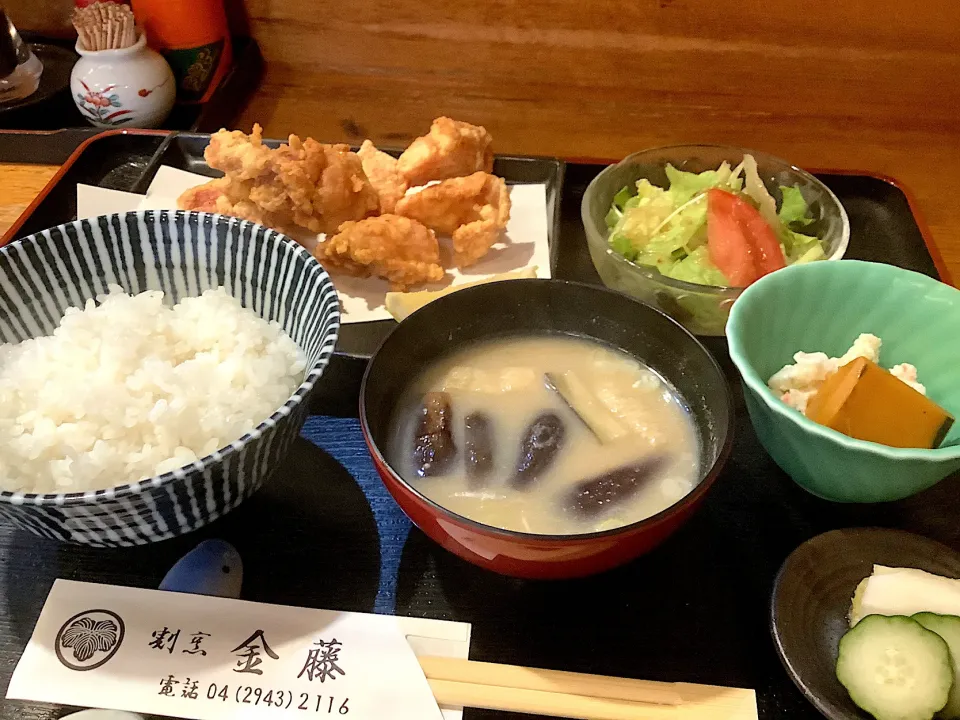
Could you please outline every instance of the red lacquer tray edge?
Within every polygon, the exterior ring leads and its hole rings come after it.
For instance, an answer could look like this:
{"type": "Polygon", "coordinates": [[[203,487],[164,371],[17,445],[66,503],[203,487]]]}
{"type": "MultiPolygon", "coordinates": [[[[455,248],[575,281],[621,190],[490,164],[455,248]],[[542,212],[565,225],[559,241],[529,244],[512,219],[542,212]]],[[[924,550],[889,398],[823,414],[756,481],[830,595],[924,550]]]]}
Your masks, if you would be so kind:
{"type": "Polygon", "coordinates": [[[901,181],[888,175],[872,172],[853,170],[823,169],[813,169],[808,171],[814,174],[827,174],[853,176],[864,176],[874,178],[890,185],[902,193],[906,199],[912,215],[919,229],[928,252],[940,276],[941,281],[951,286],[956,287],[951,274],[945,262],[939,249],[933,239],[925,218],[919,207],[913,191],[901,181]]]}
{"type": "MultiPolygon", "coordinates": [[[[88,147],[97,141],[114,135],[168,135],[172,131],[143,129],[110,129],[84,140],[71,154],[43,188],[0,238],[0,247],[4,246],[17,237],[20,229],[34,211],[88,147]]],[[[17,133],[12,130],[11,134],[17,133]]]]}

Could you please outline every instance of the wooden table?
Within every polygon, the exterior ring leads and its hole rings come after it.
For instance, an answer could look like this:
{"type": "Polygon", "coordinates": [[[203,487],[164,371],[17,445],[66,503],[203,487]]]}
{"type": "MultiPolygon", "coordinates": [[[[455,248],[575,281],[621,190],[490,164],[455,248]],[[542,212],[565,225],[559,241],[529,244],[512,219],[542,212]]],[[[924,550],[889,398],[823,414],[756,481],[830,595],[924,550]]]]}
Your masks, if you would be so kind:
{"type": "Polygon", "coordinates": [[[5,163],[0,163],[0,235],[2,235],[27,207],[57,171],[58,167],[54,165],[32,165],[5,163]]]}
{"type": "MultiPolygon", "coordinates": [[[[858,135],[854,129],[827,130],[819,137],[802,136],[784,140],[782,127],[770,143],[757,142],[757,146],[809,168],[825,168],[879,173],[896,179],[912,196],[954,281],[960,280],[960,185],[956,171],[960,166],[960,129],[908,130],[902,128],[874,129],[858,135]]],[[[498,152],[559,155],[571,158],[619,157],[645,145],[639,137],[591,133],[589,128],[533,131],[518,120],[514,125],[508,121],[498,123],[496,135],[498,152]]],[[[0,163],[0,235],[4,232],[42,189],[57,170],[56,166],[0,163]]],[[[324,128],[329,135],[316,135],[330,141],[344,140],[343,131],[332,125],[324,128]]],[[[391,145],[391,138],[380,138],[374,127],[369,131],[376,142],[391,145]]],[[[706,138],[711,140],[732,142],[727,138],[706,138]]],[[[415,120],[410,117],[411,133],[415,120]]]]}

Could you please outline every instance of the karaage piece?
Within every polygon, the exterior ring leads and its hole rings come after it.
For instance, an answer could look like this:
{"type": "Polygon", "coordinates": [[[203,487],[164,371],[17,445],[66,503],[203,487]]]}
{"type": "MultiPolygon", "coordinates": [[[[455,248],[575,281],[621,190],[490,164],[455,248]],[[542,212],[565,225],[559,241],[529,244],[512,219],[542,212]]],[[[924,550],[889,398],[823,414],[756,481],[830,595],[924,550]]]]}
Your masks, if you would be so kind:
{"type": "Polygon", "coordinates": [[[344,222],[358,220],[378,212],[379,204],[378,195],[364,174],[360,159],[346,144],[324,145],[309,138],[301,142],[297,136],[291,134],[288,144],[278,148],[275,166],[277,183],[258,185],[251,192],[250,199],[269,210],[273,195],[288,198],[293,208],[293,220],[295,224],[317,232],[334,233],[344,222]]]}
{"type": "Polygon", "coordinates": [[[360,158],[345,145],[324,145],[310,138],[303,140],[291,134],[287,143],[273,150],[263,144],[259,126],[255,124],[253,134],[222,130],[212,136],[204,157],[210,166],[225,173],[224,198],[218,200],[219,211],[280,229],[296,226],[314,233],[332,233],[344,222],[361,219],[377,212],[379,207],[378,195],[364,174],[360,158]]]}
{"type": "Polygon", "coordinates": [[[428,134],[414,140],[398,159],[398,168],[410,187],[421,185],[431,181],[464,176],[480,171],[492,172],[493,162],[492,138],[485,128],[441,116],[434,121],[428,134]]]}
{"type": "Polygon", "coordinates": [[[360,277],[375,275],[390,281],[392,290],[402,290],[411,285],[442,280],[445,273],[440,263],[439,246],[434,232],[413,219],[387,214],[354,222],[345,222],[338,232],[317,247],[314,255],[329,270],[337,270],[360,277]]]}
{"type": "Polygon", "coordinates": [[[461,226],[490,216],[490,210],[484,210],[488,205],[497,208],[503,205],[509,218],[510,201],[503,178],[483,172],[477,172],[465,177],[453,178],[409,192],[397,203],[396,214],[413,218],[439,233],[450,235],[461,226]]]}
{"type": "Polygon", "coordinates": [[[218,208],[218,202],[224,195],[225,181],[222,177],[184,191],[177,200],[178,209],[189,211],[206,212],[214,213],[221,212],[218,208]]]}
{"type": "Polygon", "coordinates": [[[370,140],[365,140],[357,153],[361,160],[363,170],[367,178],[376,191],[379,197],[380,212],[387,214],[393,213],[397,201],[402,198],[408,187],[405,179],[399,172],[397,159],[390,155],[377,149],[370,140]]]}
{"type": "Polygon", "coordinates": [[[249,180],[256,179],[268,172],[273,150],[263,143],[261,126],[255,123],[249,135],[239,130],[229,131],[222,129],[211,135],[210,141],[204,152],[204,158],[210,167],[221,170],[234,181],[249,180]]]}
{"type": "Polygon", "coordinates": [[[245,187],[250,181],[232,182],[226,177],[211,181],[184,191],[177,200],[177,208],[183,210],[215,213],[236,217],[267,226],[283,233],[309,247],[314,246],[316,234],[292,224],[286,224],[273,214],[269,213],[248,198],[249,189],[245,187]]]}
{"type": "Polygon", "coordinates": [[[453,237],[454,261],[460,268],[472,265],[484,256],[495,243],[500,239],[510,217],[511,203],[507,188],[503,179],[484,172],[478,172],[466,177],[452,178],[407,195],[397,203],[396,213],[417,220],[435,231],[453,237]]]}

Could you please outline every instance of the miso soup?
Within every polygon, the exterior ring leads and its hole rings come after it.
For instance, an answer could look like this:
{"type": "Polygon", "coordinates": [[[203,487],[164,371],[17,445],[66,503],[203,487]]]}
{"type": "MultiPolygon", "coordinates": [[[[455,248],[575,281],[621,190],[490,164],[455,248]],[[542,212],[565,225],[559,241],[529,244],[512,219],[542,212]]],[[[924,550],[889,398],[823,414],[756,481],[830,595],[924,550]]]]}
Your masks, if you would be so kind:
{"type": "Polygon", "coordinates": [[[566,335],[499,339],[480,343],[447,356],[415,379],[403,397],[392,420],[387,456],[392,466],[411,485],[433,501],[462,516],[498,528],[540,534],[577,534],[618,527],[652,516],[686,496],[700,480],[700,450],[695,429],[682,400],[655,372],[626,354],[592,341],[566,335]]]}

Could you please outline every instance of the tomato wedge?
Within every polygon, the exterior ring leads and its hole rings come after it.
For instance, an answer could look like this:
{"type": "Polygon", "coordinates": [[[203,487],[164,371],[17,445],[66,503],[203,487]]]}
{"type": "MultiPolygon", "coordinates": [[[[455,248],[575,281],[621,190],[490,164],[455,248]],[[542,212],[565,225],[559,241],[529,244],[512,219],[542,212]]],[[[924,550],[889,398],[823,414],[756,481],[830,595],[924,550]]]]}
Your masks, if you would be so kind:
{"type": "Polygon", "coordinates": [[[758,211],[753,206],[734,194],[717,189],[710,189],[708,193],[707,229],[708,233],[708,250],[711,259],[734,287],[745,287],[764,275],[786,266],[784,255],[775,232],[758,211]]]}
{"type": "Polygon", "coordinates": [[[757,209],[740,198],[736,198],[737,203],[735,212],[737,218],[755,253],[756,265],[761,277],[765,275],[785,267],[786,263],[782,248],[774,230],[757,209]]]}
{"type": "Polygon", "coordinates": [[[711,260],[734,287],[745,287],[760,277],[751,246],[736,216],[736,204],[744,202],[733,194],[715,189],[708,190],[707,225],[708,251],[711,260]]]}

